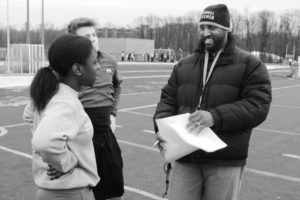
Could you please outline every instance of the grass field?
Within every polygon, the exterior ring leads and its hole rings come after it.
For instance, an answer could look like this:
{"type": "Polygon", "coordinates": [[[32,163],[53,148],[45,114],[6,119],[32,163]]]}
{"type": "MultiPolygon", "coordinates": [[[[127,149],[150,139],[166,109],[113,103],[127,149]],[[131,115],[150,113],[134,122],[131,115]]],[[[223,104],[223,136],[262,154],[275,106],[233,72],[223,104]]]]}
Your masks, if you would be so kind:
{"type": "MultiPolygon", "coordinates": [[[[300,80],[288,80],[286,76],[288,72],[284,70],[271,70],[270,75],[272,80],[273,94],[272,106],[267,120],[253,131],[250,147],[247,167],[244,176],[240,200],[300,200],[300,152],[299,148],[300,140],[300,125],[299,120],[300,112],[300,80]]],[[[147,65],[129,64],[120,66],[124,82],[117,120],[118,127],[116,133],[121,148],[124,161],[124,170],[126,189],[124,200],[149,200],[153,199],[162,200],[161,196],[165,189],[163,168],[164,162],[163,158],[157,150],[151,147],[155,140],[153,133],[152,116],[160,95],[160,90],[166,82],[172,67],[168,65],[147,65]]],[[[28,90],[25,86],[16,88],[0,89],[0,193],[0,200],[30,200],[34,198],[36,188],[33,182],[31,170],[31,148],[30,144],[31,134],[28,126],[24,124],[21,117],[25,103],[28,99],[28,90]]]]}

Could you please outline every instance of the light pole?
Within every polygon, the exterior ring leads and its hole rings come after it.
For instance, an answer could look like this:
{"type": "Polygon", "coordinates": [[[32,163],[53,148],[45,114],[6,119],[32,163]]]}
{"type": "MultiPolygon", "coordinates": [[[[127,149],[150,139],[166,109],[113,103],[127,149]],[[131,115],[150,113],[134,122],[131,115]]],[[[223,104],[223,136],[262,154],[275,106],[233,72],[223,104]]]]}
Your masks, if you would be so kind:
{"type": "MultiPolygon", "coordinates": [[[[297,52],[297,56],[299,56],[300,50],[300,22],[297,26],[297,31],[298,29],[297,36],[297,43],[296,43],[297,45],[296,50],[297,48],[296,54],[297,52]]],[[[299,60],[298,58],[298,62],[299,64],[299,60]]]]}
{"type": "Polygon", "coordinates": [[[44,45],[44,0],[42,0],[41,15],[41,44],[44,45]]]}
{"type": "Polygon", "coordinates": [[[42,11],[41,14],[42,12],[41,17],[41,36],[42,52],[42,64],[44,67],[44,48],[45,44],[44,33],[44,0],[42,0],[41,11],[42,11]]]}
{"type": "Polygon", "coordinates": [[[299,39],[300,33],[300,22],[297,27],[298,29],[297,42],[297,46],[298,52],[297,50],[298,54],[297,59],[298,65],[298,69],[297,76],[299,79],[300,75],[300,54],[299,56],[300,50],[300,40],[299,42],[300,37],[299,39]]]}
{"type": "Polygon", "coordinates": [[[9,74],[10,70],[10,31],[9,16],[9,0],[7,0],[7,71],[9,74]]]}
{"type": "Polygon", "coordinates": [[[30,13],[29,6],[29,0],[27,0],[27,15],[26,30],[26,43],[29,44],[30,44],[30,24],[29,11],[30,13]]]}

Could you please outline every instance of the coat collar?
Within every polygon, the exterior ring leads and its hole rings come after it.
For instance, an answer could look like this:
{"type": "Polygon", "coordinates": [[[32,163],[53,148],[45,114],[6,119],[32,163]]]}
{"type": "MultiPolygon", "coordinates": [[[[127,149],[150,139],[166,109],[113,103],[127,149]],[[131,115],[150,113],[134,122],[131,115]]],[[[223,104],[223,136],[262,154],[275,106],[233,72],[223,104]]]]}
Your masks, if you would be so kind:
{"type": "MultiPolygon", "coordinates": [[[[220,55],[220,56],[217,62],[217,65],[226,65],[234,63],[236,59],[234,55],[235,47],[236,47],[235,42],[234,36],[230,33],[228,36],[228,40],[224,50],[223,51],[220,55]]],[[[199,43],[198,47],[195,51],[196,54],[198,54],[199,58],[204,60],[205,54],[204,47],[202,43],[199,43]]]]}

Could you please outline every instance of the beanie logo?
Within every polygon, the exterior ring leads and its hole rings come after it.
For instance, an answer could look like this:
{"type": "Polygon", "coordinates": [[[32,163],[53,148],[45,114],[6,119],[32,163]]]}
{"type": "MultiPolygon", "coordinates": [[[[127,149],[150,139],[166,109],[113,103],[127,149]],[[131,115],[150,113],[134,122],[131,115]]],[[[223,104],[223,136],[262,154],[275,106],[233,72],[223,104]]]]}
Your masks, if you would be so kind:
{"type": "Polygon", "coordinates": [[[113,74],[112,69],[108,68],[107,70],[106,68],[106,72],[112,74],[113,74]]]}
{"type": "Polygon", "coordinates": [[[214,19],[215,16],[213,11],[206,11],[208,10],[204,11],[201,17],[201,19],[215,20],[214,19]]]}

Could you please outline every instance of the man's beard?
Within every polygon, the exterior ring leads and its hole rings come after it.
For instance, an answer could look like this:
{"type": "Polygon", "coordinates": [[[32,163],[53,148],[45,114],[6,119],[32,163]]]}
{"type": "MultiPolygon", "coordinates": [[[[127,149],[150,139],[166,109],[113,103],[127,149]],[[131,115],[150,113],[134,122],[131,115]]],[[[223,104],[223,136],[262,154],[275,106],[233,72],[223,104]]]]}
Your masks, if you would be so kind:
{"type": "Polygon", "coordinates": [[[204,48],[206,50],[210,52],[214,53],[221,49],[224,45],[224,43],[225,37],[220,37],[208,36],[210,37],[205,37],[200,39],[200,42],[204,48]],[[212,41],[209,41],[210,40],[212,41]]]}

